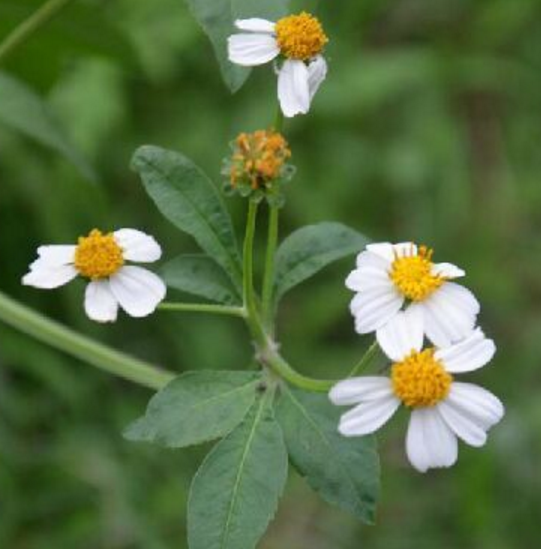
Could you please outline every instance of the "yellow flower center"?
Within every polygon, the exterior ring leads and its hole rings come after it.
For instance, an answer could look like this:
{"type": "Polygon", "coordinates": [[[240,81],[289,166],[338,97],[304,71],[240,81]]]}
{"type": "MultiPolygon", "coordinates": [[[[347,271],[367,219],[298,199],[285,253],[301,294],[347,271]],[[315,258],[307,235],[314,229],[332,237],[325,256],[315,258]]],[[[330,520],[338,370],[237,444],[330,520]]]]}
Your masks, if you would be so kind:
{"type": "Polygon", "coordinates": [[[433,251],[425,246],[421,246],[418,251],[418,255],[407,255],[403,257],[397,257],[392,264],[390,275],[391,280],[404,296],[413,301],[421,301],[425,299],[444,283],[446,278],[439,275],[432,274],[432,270],[433,264],[431,260],[433,251]]]}
{"type": "Polygon", "coordinates": [[[291,15],[278,20],[275,27],[277,38],[277,42],[282,54],[289,58],[303,60],[308,60],[321,52],[328,40],[318,19],[305,12],[295,15],[291,15]]]}
{"type": "Polygon", "coordinates": [[[116,273],[124,264],[123,251],[116,241],[112,233],[104,234],[100,231],[95,229],[90,232],[88,236],[79,238],[75,254],[75,267],[82,276],[87,277],[94,280],[108,277],[116,273]]]}
{"type": "Polygon", "coordinates": [[[252,133],[241,133],[235,141],[235,147],[230,170],[231,184],[234,188],[240,181],[248,181],[253,190],[259,188],[266,182],[278,178],[287,159],[292,155],[285,138],[279,133],[271,130],[259,130],[252,133]]]}
{"type": "Polygon", "coordinates": [[[406,406],[415,408],[433,406],[447,397],[453,380],[452,375],[445,371],[441,363],[434,358],[435,348],[430,348],[420,352],[414,351],[402,361],[393,364],[391,372],[391,380],[394,393],[406,406]]]}

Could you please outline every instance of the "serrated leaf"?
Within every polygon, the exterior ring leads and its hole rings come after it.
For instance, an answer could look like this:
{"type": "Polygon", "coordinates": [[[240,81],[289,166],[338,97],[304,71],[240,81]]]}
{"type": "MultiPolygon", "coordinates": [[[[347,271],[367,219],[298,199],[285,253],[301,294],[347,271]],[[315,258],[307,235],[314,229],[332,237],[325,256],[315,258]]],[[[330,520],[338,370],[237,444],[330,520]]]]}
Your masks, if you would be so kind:
{"type": "Polygon", "coordinates": [[[374,436],[347,438],[339,434],[337,429],[341,411],[331,404],[326,395],[306,392],[284,388],[276,410],[277,418],[282,428],[290,458],[295,467],[307,480],[310,485],[327,502],[350,512],[364,522],[373,523],[377,499],[379,492],[379,462],[374,436]]]}
{"type": "Polygon", "coordinates": [[[274,418],[272,409],[265,395],[254,406],[244,422],[214,448],[204,461],[193,480],[188,503],[188,540],[190,549],[253,549],[263,534],[274,515],[287,478],[288,458],[280,427],[274,418]]]}
{"type": "Polygon", "coordinates": [[[234,25],[235,20],[241,18],[259,17],[274,21],[287,14],[289,1],[285,0],[186,0],[193,14],[211,41],[219,64],[223,79],[232,92],[238,91],[249,75],[249,69],[230,63],[228,59],[227,48],[227,38],[236,31],[234,25]]]}
{"type": "Polygon", "coordinates": [[[337,260],[360,251],[369,242],[365,236],[342,224],[334,222],[325,222],[304,227],[296,231],[286,238],[277,251],[274,287],[274,295],[276,303],[288,291],[292,288],[318,272],[327,265],[337,260]]]}
{"type": "Polygon", "coordinates": [[[162,277],[168,286],[172,288],[208,299],[212,301],[228,305],[240,304],[242,300],[223,269],[210,257],[203,255],[181,255],[165,264],[162,268],[161,273],[162,277]]]}
{"type": "Polygon", "coordinates": [[[30,88],[24,83],[5,73],[0,73],[0,122],[34,140],[60,153],[78,169],[84,177],[92,181],[96,180],[95,172],[64,132],[59,122],[44,101],[30,88]]]}
{"type": "Polygon", "coordinates": [[[150,400],[145,416],[134,422],[125,430],[124,435],[128,440],[152,442],[170,448],[178,448],[198,444],[227,435],[241,422],[254,402],[257,392],[257,386],[261,379],[259,373],[253,372],[208,371],[204,372],[189,372],[180,376],[169,383],[150,400]]]}
{"type": "Polygon", "coordinates": [[[192,235],[204,251],[223,267],[237,288],[241,288],[242,281],[240,265],[240,256],[231,220],[218,191],[208,177],[190,160],[180,153],[153,146],[143,146],[136,151],[132,160],[132,167],[140,175],[146,190],[164,216],[180,229],[192,235]]]}

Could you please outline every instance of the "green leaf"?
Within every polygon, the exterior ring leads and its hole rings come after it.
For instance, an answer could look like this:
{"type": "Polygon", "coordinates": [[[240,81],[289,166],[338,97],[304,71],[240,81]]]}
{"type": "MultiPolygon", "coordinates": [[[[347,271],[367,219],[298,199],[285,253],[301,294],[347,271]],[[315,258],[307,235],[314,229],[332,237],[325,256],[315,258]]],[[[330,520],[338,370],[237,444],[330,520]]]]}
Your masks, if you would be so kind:
{"type": "Polygon", "coordinates": [[[249,69],[230,63],[228,59],[227,46],[227,38],[237,31],[234,26],[234,20],[241,18],[259,17],[274,21],[288,13],[289,0],[186,0],[193,14],[211,41],[219,64],[223,79],[232,92],[237,91],[244,83],[249,75],[249,69]]]}
{"type": "Polygon", "coordinates": [[[59,152],[77,168],[85,178],[95,181],[96,175],[92,168],[65,134],[58,121],[43,100],[31,89],[27,85],[15,78],[5,73],[0,73],[0,122],[34,140],[59,152]]]}
{"type": "Polygon", "coordinates": [[[124,435],[128,440],[152,442],[166,447],[177,448],[198,444],[227,435],[241,422],[254,402],[261,377],[255,372],[202,371],[186,373],[173,380],[150,400],[145,416],[134,422],[125,430],[124,435]]]}
{"type": "Polygon", "coordinates": [[[212,301],[228,305],[240,304],[242,300],[239,294],[222,268],[211,258],[206,255],[181,255],[165,264],[161,270],[162,277],[169,287],[208,299],[212,301]]]}
{"type": "Polygon", "coordinates": [[[368,239],[363,235],[352,229],[339,223],[329,222],[325,222],[304,227],[296,231],[283,241],[277,252],[276,259],[276,271],[274,285],[274,295],[276,303],[288,291],[292,288],[318,272],[327,265],[346,256],[357,253],[368,243],[368,239]]]}
{"type": "Polygon", "coordinates": [[[327,395],[300,391],[285,388],[277,406],[276,414],[283,431],[290,458],[296,469],[305,477],[313,489],[317,492],[328,502],[350,512],[364,522],[373,523],[379,490],[379,463],[374,436],[347,438],[339,434],[337,429],[341,411],[329,401],[327,395]]]}
{"type": "Polygon", "coordinates": [[[190,549],[253,549],[276,512],[278,501],[286,482],[288,463],[287,454],[280,427],[274,418],[272,409],[266,395],[256,403],[243,423],[215,447],[207,457],[193,480],[188,503],[188,539],[190,549]]]}
{"type": "Polygon", "coordinates": [[[164,216],[180,229],[192,235],[204,251],[225,269],[237,288],[241,289],[242,281],[240,263],[240,256],[231,220],[218,191],[208,177],[192,162],[182,154],[153,146],[143,146],[136,151],[132,160],[132,167],[141,177],[146,190],[164,216]]]}

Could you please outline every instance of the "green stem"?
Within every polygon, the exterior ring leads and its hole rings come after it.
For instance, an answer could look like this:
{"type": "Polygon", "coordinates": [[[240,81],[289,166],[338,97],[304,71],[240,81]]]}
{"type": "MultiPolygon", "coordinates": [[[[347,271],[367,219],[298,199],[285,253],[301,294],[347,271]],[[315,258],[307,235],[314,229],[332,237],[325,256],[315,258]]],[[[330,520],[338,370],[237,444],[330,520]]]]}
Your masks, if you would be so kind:
{"type": "Polygon", "coordinates": [[[243,318],[245,318],[247,313],[244,307],[207,304],[164,302],[159,305],[158,309],[165,311],[186,312],[205,313],[236,316],[243,318]]]}
{"type": "Polygon", "coordinates": [[[279,104],[278,107],[275,119],[274,126],[274,130],[277,132],[281,133],[283,132],[284,120],[284,116],[280,106],[279,104]]]}
{"type": "Polygon", "coordinates": [[[376,339],[370,346],[361,359],[355,366],[350,373],[348,377],[352,377],[359,373],[368,367],[379,351],[379,345],[376,339]]]}
{"type": "Polygon", "coordinates": [[[3,41],[0,45],[0,64],[16,49],[27,41],[29,37],[47,23],[72,0],[48,0],[38,9],[11,32],[3,41]]]}
{"type": "Polygon", "coordinates": [[[258,208],[258,203],[254,200],[249,200],[249,203],[243,252],[243,296],[244,306],[248,313],[248,317],[257,318],[257,310],[254,293],[253,268],[253,248],[256,226],[256,220],[258,208]]]}
{"type": "Polygon", "coordinates": [[[272,299],[274,279],[275,255],[278,242],[279,210],[276,206],[271,206],[269,210],[269,217],[268,236],[263,287],[262,315],[267,328],[272,324],[273,311],[272,310],[272,299]]]}
{"type": "Polygon", "coordinates": [[[160,389],[175,377],[173,373],[153,367],[147,363],[119,352],[79,334],[41,315],[22,305],[0,292],[0,321],[44,343],[105,371],[139,384],[154,389],[160,389]]]}

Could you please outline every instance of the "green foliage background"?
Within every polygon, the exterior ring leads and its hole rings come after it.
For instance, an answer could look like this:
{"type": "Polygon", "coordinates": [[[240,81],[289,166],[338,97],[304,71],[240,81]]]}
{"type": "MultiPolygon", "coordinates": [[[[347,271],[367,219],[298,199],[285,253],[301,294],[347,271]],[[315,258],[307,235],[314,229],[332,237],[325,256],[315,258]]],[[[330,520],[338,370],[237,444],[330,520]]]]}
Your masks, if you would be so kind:
{"type": "MultiPolygon", "coordinates": [[[[275,522],[261,544],[261,549],[454,548],[504,549],[534,546],[541,503],[541,402],[539,398],[541,355],[541,154],[541,3],[537,0],[374,0],[332,2],[294,1],[298,8],[317,9],[332,40],[328,49],[330,72],[309,116],[296,118],[285,127],[299,172],[289,189],[282,236],[302,225],[328,220],[344,222],[378,240],[418,240],[436,248],[437,257],[468,268],[467,283],[483,304],[481,323],[500,348],[494,363],[471,378],[496,392],[507,405],[507,415],[482,451],[462,446],[457,467],[420,476],[407,465],[404,454],[405,414],[393,421],[380,437],[384,487],[376,527],[366,527],[321,502],[302,479],[292,474],[275,522]]],[[[222,82],[210,44],[181,0],[114,0],[77,2],[11,57],[4,68],[42,94],[98,174],[98,183],[91,183],[61,157],[0,124],[0,289],[49,315],[117,347],[179,372],[195,369],[241,369],[250,363],[251,349],[241,324],[233,319],[158,314],[143,322],[124,318],[110,327],[95,326],[82,315],[82,282],[52,293],[21,288],[19,281],[40,242],[67,243],[92,228],[141,227],[162,241],[168,257],[197,251],[194,243],[162,219],[128,166],[133,150],[146,142],[183,151],[219,182],[220,163],[236,133],[268,126],[275,112],[275,80],[270,68],[257,70],[237,96],[230,96],[222,82]]],[[[186,496],[190,481],[207,448],[167,451],[122,440],[120,431],[142,413],[150,392],[104,375],[0,326],[0,547],[23,549],[165,549],[186,547],[186,496]]],[[[288,295],[280,314],[280,338],[285,353],[302,372],[337,379],[356,361],[369,341],[355,336],[347,308],[350,296],[342,283],[353,261],[346,259],[288,295]]],[[[40,4],[33,0],[0,0],[0,37],[40,4]]],[[[230,199],[239,231],[244,221],[243,201],[230,199]]]]}

